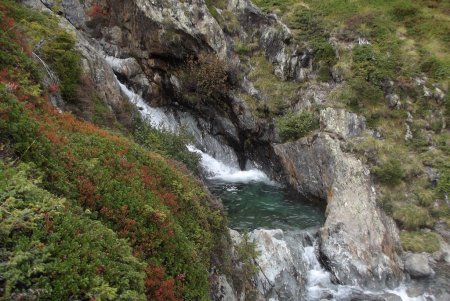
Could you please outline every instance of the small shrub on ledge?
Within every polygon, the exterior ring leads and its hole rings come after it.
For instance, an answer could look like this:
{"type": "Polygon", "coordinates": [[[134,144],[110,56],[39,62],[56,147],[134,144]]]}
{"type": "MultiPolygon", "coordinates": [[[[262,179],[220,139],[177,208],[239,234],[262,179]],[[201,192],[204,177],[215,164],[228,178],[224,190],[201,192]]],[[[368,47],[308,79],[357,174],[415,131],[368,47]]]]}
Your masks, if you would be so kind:
{"type": "Polygon", "coordinates": [[[314,115],[310,112],[301,112],[296,114],[292,113],[289,113],[278,120],[276,124],[277,129],[279,133],[280,137],[283,142],[292,141],[299,139],[309,134],[314,129],[318,128],[318,122],[314,115]]]}

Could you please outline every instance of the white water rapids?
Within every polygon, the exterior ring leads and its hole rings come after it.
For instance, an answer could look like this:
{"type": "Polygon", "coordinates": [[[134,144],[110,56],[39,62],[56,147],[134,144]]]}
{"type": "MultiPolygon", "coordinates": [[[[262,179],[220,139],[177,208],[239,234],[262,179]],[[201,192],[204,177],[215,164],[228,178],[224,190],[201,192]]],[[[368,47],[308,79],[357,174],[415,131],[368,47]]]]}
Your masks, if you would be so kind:
{"type": "MultiPolygon", "coordinates": [[[[298,238],[292,239],[292,234],[286,231],[282,239],[271,237],[274,241],[278,241],[279,248],[266,248],[264,240],[255,240],[258,249],[266,251],[255,260],[264,268],[263,275],[272,275],[273,281],[282,281],[283,277],[277,277],[273,276],[285,267],[289,267],[289,263],[282,263],[278,265],[274,265],[273,259],[282,260],[288,257],[296,261],[293,265],[300,266],[299,270],[305,273],[306,284],[302,284],[299,280],[295,281],[295,277],[284,283],[270,284],[279,287],[300,291],[303,296],[301,300],[325,300],[350,301],[355,291],[375,295],[379,295],[389,293],[397,296],[403,301],[422,301],[435,300],[433,296],[424,295],[413,298],[408,297],[405,285],[393,290],[387,290],[375,292],[367,291],[357,287],[338,285],[332,283],[330,273],[323,268],[319,262],[316,254],[317,246],[314,240],[311,245],[298,238]],[[291,243],[287,242],[291,238],[291,243]]],[[[201,158],[201,165],[209,179],[215,179],[231,183],[263,182],[272,185],[278,185],[259,169],[240,170],[216,159],[192,145],[187,145],[188,150],[199,154],[201,158]]],[[[136,105],[144,118],[149,121],[150,125],[157,128],[164,128],[175,132],[179,126],[173,115],[160,108],[154,108],[147,104],[143,98],[132,91],[126,86],[118,81],[123,94],[127,96],[132,103],[136,105]]],[[[280,295],[272,295],[267,299],[273,301],[280,300],[299,300],[291,297],[286,299],[280,295]]],[[[274,232],[282,230],[267,230],[268,233],[274,232]]],[[[107,60],[111,63],[115,61],[107,60]]]]}

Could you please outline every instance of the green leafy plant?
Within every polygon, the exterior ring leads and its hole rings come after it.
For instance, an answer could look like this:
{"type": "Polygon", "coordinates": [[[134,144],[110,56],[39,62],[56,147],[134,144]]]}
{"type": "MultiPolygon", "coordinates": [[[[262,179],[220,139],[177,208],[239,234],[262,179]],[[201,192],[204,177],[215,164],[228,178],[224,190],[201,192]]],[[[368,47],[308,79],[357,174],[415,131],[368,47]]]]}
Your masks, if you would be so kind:
{"type": "Polygon", "coordinates": [[[380,165],[373,168],[372,171],[377,178],[382,184],[390,186],[395,186],[399,184],[404,176],[405,176],[405,172],[400,161],[398,159],[390,158],[384,162],[380,165]]]}
{"type": "Polygon", "coordinates": [[[236,247],[236,251],[237,259],[241,264],[241,273],[240,278],[241,282],[240,285],[245,292],[246,296],[246,300],[253,300],[254,297],[256,297],[256,292],[253,286],[251,281],[253,277],[258,271],[258,267],[256,264],[255,260],[260,254],[258,251],[254,242],[250,240],[248,233],[244,232],[242,235],[240,243],[236,247]]]}
{"type": "Polygon", "coordinates": [[[138,118],[135,128],[134,135],[136,142],[148,149],[152,151],[157,152],[166,157],[172,158],[185,164],[188,168],[196,173],[199,173],[199,164],[200,158],[198,154],[189,151],[186,146],[192,140],[190,136],[182,130],[178,132],[174,132],[169,129],[161,128],[154,128],[149,125],[149,121],[138,118]]]}
{"type": "Polygon", "coordinates": [[[306,112],[295,113],[289,113],[279,119],[276,124],[280,137],[284,141],[291,141],[296,140],[305,136],[318,127],[318,121],[312,113],[304,111],[306,112]]]}

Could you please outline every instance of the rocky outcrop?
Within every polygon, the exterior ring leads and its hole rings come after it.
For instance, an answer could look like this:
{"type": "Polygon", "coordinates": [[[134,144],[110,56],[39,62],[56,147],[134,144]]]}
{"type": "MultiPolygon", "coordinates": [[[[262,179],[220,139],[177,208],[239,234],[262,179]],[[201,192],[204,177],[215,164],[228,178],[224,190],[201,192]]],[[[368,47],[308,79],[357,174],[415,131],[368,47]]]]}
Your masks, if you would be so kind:
{"type": "Polygon", "coordinates": [[[302,289],[305,284],[305,279],[302,278],[301,261],[299,258],[303,249],[301,244],[293,248],[289,246],[282,230],[259,230],[255,230],[250,233],[250,239],[256,243],[256,248],[260,255],[255,260],[259,271],[255,277],[255,285],[259,292],[267,298],[272,298],[275,300],[300,300],[302,293],[302,289]]]}
{"type": "Polygon", "coordinates": [[[327,108],[320,111],[320,121],[324,132],[336,133],[341,137],[345,139],[360,136],[365,129],[365,118],[356,114],[347,111],[342,109],[327,108]]]}
{"type": "MultiPolygon", "coordinates": [[[[113,71],[105,59],[100,47],[96,42],[88,37],[83,31],[77,30],[76,23],[81,27],[84,17],[84,8],[78,0],[63,0],[60,4],[67,18],[59,18],[59,25],[76,36],[76,41],[75,48],[81,55],[82,77],[84,90],[90,89],[95,92],[96,96],[99,97],[107,103],[112,111],[119,112],[127,100],[123,96],[113,71]],[[76,20],[67,16],[79,16],[76,20]]],[[[29,6],[47,13],[52,14],[52,8],[57,4],[53,1],[25,0],[22,2],[29,6]]],[[[65,104],[61,103],[60,106],[65,110],[65,104]]]]}
{"type": "Polygon", "coordinates": [[[305,81],[312,72],[312,52],[308,49],[302,49],[292,42],[293,36],[289,28],[279,20],[277,16],[273,14],[264,14],[248,0],[228,0],[228,9],[236,15],[241,25],[242,32],[245,32],[245,35],[240,34],[243,41],[248,42],[256,40],[265,55],[273,65],[275,75],[282,80],[305,81]]]}
{"type": "Polygon", "coordinates": [[[426,254],[408,254],[406,255],[405,264],[405,270],[409,273],[411,277],[416,278],[423,278],[432,276],[434,273],[433,269],[430,266],[429,260],[426,254]]]}
{"type": "Polygon", "coordinates": [[[396,253],[399,248],[399,241],[397,229],[393,221],[376,205],[376,189],[372,184],[369,170],[353,155],[343,152],[340,145],[339,136],[351,136],[363,128],[361,120],[351,114],[343,112],[325,110],[321,115],[326,128],[335,133],[318,133],[312,137],[304,138],[298,141],[273,146],[285,170],[288,182],[301,193],[327,201],[326,221],[320,232],[320,250],[323,262],[335,276],[337,282],[344,284],[371,286],[387,285],[392,286],[402,277],[402,264],[396,253]],[[360,124],[355,130],[355,124],[360,124]]]}

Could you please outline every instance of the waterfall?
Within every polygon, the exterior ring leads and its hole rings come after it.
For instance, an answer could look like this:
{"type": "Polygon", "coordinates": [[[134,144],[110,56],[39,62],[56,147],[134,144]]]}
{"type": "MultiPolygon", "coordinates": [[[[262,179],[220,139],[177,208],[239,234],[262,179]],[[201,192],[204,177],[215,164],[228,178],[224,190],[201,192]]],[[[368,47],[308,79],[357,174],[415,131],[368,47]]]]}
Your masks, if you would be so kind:
{"type": "MultiPolygon", "coordinates": [[[[359,287],[333,284],[331,274],[323,268],[317,257],[317,240],[313,237],[317,230],[310,231],[284,232],[278,229],[274,230],[256,229],[250,233],[250,237],[256,244],[261,253],[256,261],[260,270],[255,280],[259,291],[269,300],[273,301],[296,300],[304,300],[308,301],[321,300],[351,301],[355,295],[359,296],[357,300],[362,300],[366,297],[374,298],[388,294],[399,298],[403,301],[423,301],[436,300],[433,296],[426,294],[417,297],[411,298],[406,294],[407,287],[403,285],[394,290],[368,291],[359,287]]],[[[257,169],[241,170],[217,159],[189,143],[186,147],[189,151],[199,154],[201,159],[200,163],[208,179],[222,181],[228,183],[238,183],[263,182],[270,185],[279,185],[274,182],[263,172],[257,169]]],[[[118,83],[122,92],[139,110],[141,114],[153,127],[167,129],[173,131],[179,130],[180,126],[174,115],[160,108],[154,108],[147,104],[144,99],[119,81],[116,77],[118,83]]],[[[110,57],[107,61],[111,64],[118,63],[110,57]]],[[[236,233],[231,236],[239,236],[236,231],[230,230],[236,233]]],[[[230,297],[232,301],[236,297],[230,297]]]]}
{"type": "MultiPolygon", "coordinates": [[[[261,182],[276,184],[270,180],[268,176],[262,171],[257,169],[243,170],[238,169],[218,160],[197,148],[191,144],[186,146],[189,151],[199,154],[201,159],[200,164],[209,179],[220,180],[231,183],[236,182],[236,183],[261,182]]],[[[176,119],[171,115],[160,108],[155,108],[146,103],[144,99],[139,95],[131,90],[116,77],[118,83],[123,94],[138,108],[140,113],[150,124],[153,127],[175,131],[179,128],[176,119]]],[[[112,59],[108,59],[108,62],[117,63],[112,59]]]]}
{"type": "Polygon", "coordinates": [[[225,182],[234,183],[264,182],[270,184],[274,184],[265,173],[258,169],[242,170],[229,166],[222,162],[203,152],[192,145],[188,145],[188,150],[199,154],[201,158],[201,165],[209,179],[217,180],[221,180],[225,182]]]}
{"type": "Polygon", "coordinates": [[[152,127],[163,128],[168,130],[175,131],[176,129],[176,122],[174,118],[165,113],[162,109],[158,108],[154,108],[147,104],[143,98],[131,90],[116,78],[118,83],[123,94],[127,96],[130,102],[132,102],[138,109],[142,117],[148,121],[152,127]]]}

